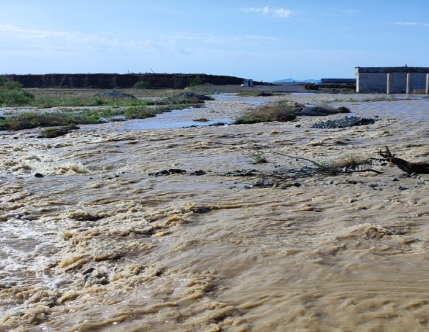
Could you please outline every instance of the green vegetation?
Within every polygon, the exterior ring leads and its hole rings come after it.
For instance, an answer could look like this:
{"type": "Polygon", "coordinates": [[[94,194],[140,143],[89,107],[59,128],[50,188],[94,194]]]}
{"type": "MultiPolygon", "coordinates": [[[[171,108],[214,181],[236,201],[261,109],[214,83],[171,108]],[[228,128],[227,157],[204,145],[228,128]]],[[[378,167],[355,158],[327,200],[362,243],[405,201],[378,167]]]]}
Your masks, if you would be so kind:
{"type": "Polygon", "coordinates": [[[86,95],[68,96],[46,96],[42,95],[35,98],[31,104],[33,106],[44,108],[55,107],[69,107],[92,106],[106,106],[117,107],[134,106],[138,106],[145,107],[149,102],[140,99],[120,98],[113,98],[106,96],[90,96],[86,95]]]}
{"type": "Polygon", "coordinates": [[[334,163],[326,161],[321,161],[323,162],[318,163],[318,166],[321,168],[325,168],[336,167],[336,165],[334,163]]]}
{"type": "Polygon", "coordinates": [[[138,81],[134,86],[134,88],[139,89],[146,89],[150,87],[150,83],[146,81],[142,80],[138,81]]]}
{"type": "Polygon", "coordinates": [[[189,87],[194,87],[200,85],[204,84],[203,83],[202,79],[199,77],[195,77],[190,80],[189,87]]]}
{"type": "Polygon", "coordinates": [[[73,125],[69,126],[61,127],[50,127],[45,129],[41,131],[41,137],[46,138],[52,138],[65,135],[66,134],[74,130],[80,129],[78,128],[80,127],[73,125]]]}
{"type": "MultiPolygon", "coordinates": [[[[192,96],[177,95],[155,100],[140,99],[125,94],[121,97],[112,97],[108,95],[84,92],[57,91],[53,92],[39,91],[36,96],[22,89],[19,83],[11,82],[0,78],[0,96],[6,95],[9,99],[0,99],[0,105],[7,106],[31,106],[37,108],[61,107],[57,110],[43,111],[39,109],[32,111],[18,112],[14,114],[10,112],[0,117],[0,130],[14,130],[29,129],[39,127],[67,127],[85,124],[95,124],[112,121],[122,121],[130,119],[140,119],[153,117],[157,114],[177,109],[181,109],[191,106],[197,107],[203,102],[192,96]],[[12,102],[11,96],[21,96],[20,98],[15,97],[12,102]],[[29,96],[26,100],[22,96],[29,96]]],[[[47,135],[51,135],[48,130],[47,135]]]]}
{"type": "MultiPolygon", "coordinates": [[[[279,121],[280,122],[294,121],[297,116],[302,113],[298,113],[306,107],[301,104],[293,102],[283,101],[275,104],[264,105],[254,109],[252,111],[248,112],[237,119],[236,118],[235,124],[249,124],[263,122],[279,121]]],[[[335,108],[330,105],[326,103],[316,107],[321,108],[330,111],[334,111],[334,113],[351,113],[350,109],[344,106],[339,107],[335,108]]]]}
{"type": "MultiPolygon", "coordinates": [[[[171,108],[164,107],[156,108],[138,107],[132,106],[124,108],[90,109],[85,109],[78,111],[63,110],[56,112],[41,112],[33,111],[20,113],[16,115],[4,117],[0,118],[0,130],[16,130],[29,129],[39,127],[66,126],[70,126],[82,124],[95,124],[112,121],[121,121],[131,119],[141,119],[155,116],[157,114],[171,110],[171,108]]],[[[177,105],[173,108],[177,109],[177,105]]]]}
{"type": "Polygon", "coordinates": [[[275,105],[265,105],[249,112],[240,117],[236,119],[235,124],[249,124],[263,122],[279,121],[281,122],[292,121],[296,119],[297,104],[292,103],[280,102],[275,105]]]}
{"type": "Polygon", "coordinates": [[[147,100],[135,98],[136,99],[128,98],[114,98],[107,96],[88,95],[66,96],[62,96],[42,95],[36,97],[29,105],[43,108],[58,107],[69,107],[92,106],[128,107],[141,107],[161,105],[188,105],[200,102],[195,98],[178,95],[159,99],[160,100],[147,100]]]}
{"type": "Polygon", "coordinates": [[[21,84],[17,82],[9,81],[6,77],[2,76],[0,78],[0,106],[16,106],[27,105],[34,100],[34,95],[28,92],[23,90],[21,84]]]}
{"type": "Polygon", "coordinates": [[[252,162],[255,164],[266,163],[268,162],[265,155],[262,153],[255,153],[253,156],[254,161],[252,162]]]}
{"type": "Polygon", "coordinates": [[[85,109],[77,111],[65,110],[54,112],[41,112],[35,111],[25,112],[0,118],[0,130],[16,130],[29,129],[39,127],[72,126],[83,124],[97,124],[112,121],[122,121],[130,119],[142,119],[155,116],[157,114],[189,106],[187,103],[186,105],[176,105],[156,107],[149,108],[149,107],[132,106],[123,108],[85,109]]]}

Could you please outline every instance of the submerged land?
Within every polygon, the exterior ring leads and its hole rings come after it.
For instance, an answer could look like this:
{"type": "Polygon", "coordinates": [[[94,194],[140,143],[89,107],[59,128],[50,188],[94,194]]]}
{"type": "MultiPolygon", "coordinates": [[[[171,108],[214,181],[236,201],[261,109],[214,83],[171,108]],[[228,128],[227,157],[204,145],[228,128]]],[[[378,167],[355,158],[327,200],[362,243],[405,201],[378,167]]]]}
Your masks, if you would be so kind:
{"type": "MultiPolygon", "coordinates": [[[[426,162],[429,158],[427,121],[429,100],[425,95],[367,95],[338,91],[273,91],[272,86],[251,88],[232,86],[197,85],[191,89],[122,89],[118,92],[134,95],[135,99],[101,99],[104,105],[26,105],[1,107],[2,120],[25,113],[74,113],[91,109],[94,122],[74,124],[79,128],[48,125],[16,130],[9,129],[0,131],[1,150],[0,175],[2,239],[0,243],[0,327],[12,331],[140,331],[288,331],[427,331],[429,319],[427,254],[429,249],[427,175],[403,171],[380,154],[387,147],[396,156],[412,162],[426,162]],[[146,118],[106,118],[130,107],[151,110],[163,107],[165,111],[146,118]],[[355,125],[326,128],[313,125],[352,117],[375,120],[355,125]],[[188,96],[192,103],[173,103],[181,94],[189,92],[212,97],[203,101],[188,96]],[[313,106],[337,113],[302,115],[302,110],[313,106]],[[42,136],[43,131],[53,127],[66,130],[51,137],[42,136]],[[237,119],[252,117],[260,120],[236,124],[237,119]],[[204,125],[220,119],[225,123],[204,125]],[[167,127],[174,122],[187,125],[167,127]]],[[[93,100],[99,89],[25,89],[38,101],[93,100]]]]}

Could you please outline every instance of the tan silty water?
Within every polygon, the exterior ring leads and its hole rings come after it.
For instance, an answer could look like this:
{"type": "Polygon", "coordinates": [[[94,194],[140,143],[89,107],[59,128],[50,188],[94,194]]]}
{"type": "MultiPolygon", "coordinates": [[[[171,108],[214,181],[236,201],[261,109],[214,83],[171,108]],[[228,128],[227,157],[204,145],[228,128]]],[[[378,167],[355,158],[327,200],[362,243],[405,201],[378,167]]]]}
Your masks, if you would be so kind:
{"type": "MultiPolygon", "coordinates": [[[[291,155],[327,164],[353,155],[379,159],[378,151],[386,145],[398,156],[413,162],[429,160],[429,100],[422,96],[388,99],[373,95],[304,95],[264,98],[267,102],[282,99],[349,107],[355,116],[378,117],[373,125],[331,130],[309,128],[311,124],[328,118],[299,118],[296,122],[150,130],[131,130],[133,121],[87,126],[61,137],[50,139],[37,138],[37,130],[1,133],[0,186],[1,197],[0,214],[0,327],[13,331],[429,331],[429,187],[425,176],[408,176],[395,166],[378,162],[369,167],[383,173],[367,172],[334,175],[324,174],[306,175],[297,171],[315,166],[305,160],[284,156],[291,155]],[[257,187],[256,183],[274,172],[284,175],[279,186],[257,187]],[[157,171],[179,168],[187,173],[153,176],[157,171]],[[254,163],[256,154],[263,154],[269,163],[254,163]],[[254,170],[250,176],[238,176],[244,171],[254,170]]],[[[192,111],[192,118],[231,118],[258,105],[243,99],[210,101],[205,108],[192,111]]],[[[346,116],[338,113],[328,119],[346,116]]]]}

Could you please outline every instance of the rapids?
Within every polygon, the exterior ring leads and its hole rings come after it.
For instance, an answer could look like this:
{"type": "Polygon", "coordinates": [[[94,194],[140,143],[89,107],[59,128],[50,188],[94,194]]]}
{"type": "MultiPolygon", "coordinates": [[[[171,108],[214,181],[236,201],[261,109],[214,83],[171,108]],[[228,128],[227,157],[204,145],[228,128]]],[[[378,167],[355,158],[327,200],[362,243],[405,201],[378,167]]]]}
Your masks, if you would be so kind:
{"type": "MultiPolygon", "coordinates": [[[[421,95],[388,99],[375,95],[294,94],[278,97],[259,97],[262,102],[292,100],[315,105],[326,103],[350,108],[353,115],[378,119],[373,125],[330,130],[309,128],[316,121],[339,118],[343,113],[323,118],[300,117],[296,122],[178,128],[138,129],[137,120],[85,126],[62,137],[43,139],[37,137],[37,130],[0,133],[2,152],[0,163],[0,226],[0,328],[8,331],[427,331],[429,327],[429,188],[426,176],[406,175],[395,166],[376,163],[371,167],[383,173],[363,172],[349,174],[304,176],[299,173],[285,179],[287,186],[255,187],[261,175],[313,166],[304,160],[285,156],[296,156],[327,163],[354,155],[378,158],[378,150],[387,145],[397,156],[412,161],[426,161],[429,154],[429,100],[421,95]],[[150,174],[169,169],[180,169],[187,173],[155,176],[150,174]],[[256,155],[265,155],[267,163],[254,163],[256,155]],[[240,177],[240,170],[250,170],[240,177]]],[[[241,113],[258,106],[258,102],[228,96],[212,101],[181,120],[190,121],[196,118],[233,119],[241,113]]]]}

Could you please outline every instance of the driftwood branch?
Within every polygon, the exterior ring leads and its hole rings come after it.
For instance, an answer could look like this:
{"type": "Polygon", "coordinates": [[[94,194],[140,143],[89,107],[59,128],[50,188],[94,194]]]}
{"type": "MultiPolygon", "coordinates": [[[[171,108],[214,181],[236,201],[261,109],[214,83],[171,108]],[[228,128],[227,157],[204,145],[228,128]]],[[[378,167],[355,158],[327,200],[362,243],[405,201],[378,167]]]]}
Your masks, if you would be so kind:
{"type": "Polygon", "coordinates": [[[388,147],[389,146],[385,146],[385,150],[384,151],[380,150],[379,155],[389,162],[395,165],[402,170],[408,174],[416,173],[417,174],[429,174],[429,164],[427,163],[421,162],[415,163],[409,162],[403,159],[395,157],[395,155],[391,153],[388,147]]]}
{"type": "Polygon", "coordinates": [[[314,164],[315,165],[320,168],[325,168],[323,167],[327,168],[326,167],[312,160],[306,158],[295,156],[293,156],[277,152],[273,152],[273,153],[288,157],[294,159],[298,159],[307,161],[314,164]]]}
{"type": "Polygon", "coordinates": [[[298,159],[307,161],[315,165],[322,171],[328,173],[336,174],[339,173],[345,173],[350,174],[348,173],[369,172],[373,172],[378,174],[382,174],[382,172],[375,170],[371,169],[359,170],[348,170],[350,169],[341,170],[337,167],[329,166],[322,165],[312,160],[306,158],[294,156],[277,152],[274,152],[274,153],[294,159],[298,159]]]}

